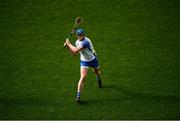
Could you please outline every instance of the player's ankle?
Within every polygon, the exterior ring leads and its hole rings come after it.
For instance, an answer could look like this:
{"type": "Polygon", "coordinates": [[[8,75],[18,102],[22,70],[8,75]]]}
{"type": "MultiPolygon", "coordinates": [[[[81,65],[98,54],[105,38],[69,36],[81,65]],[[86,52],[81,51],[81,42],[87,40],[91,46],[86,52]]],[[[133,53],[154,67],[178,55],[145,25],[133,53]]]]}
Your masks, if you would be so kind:
{"type": "Polygon", "coordinates": [[[80,95],[80,92],[77,92],[77,95],[75,96],[80,97],[81,93],[80,95]]]}

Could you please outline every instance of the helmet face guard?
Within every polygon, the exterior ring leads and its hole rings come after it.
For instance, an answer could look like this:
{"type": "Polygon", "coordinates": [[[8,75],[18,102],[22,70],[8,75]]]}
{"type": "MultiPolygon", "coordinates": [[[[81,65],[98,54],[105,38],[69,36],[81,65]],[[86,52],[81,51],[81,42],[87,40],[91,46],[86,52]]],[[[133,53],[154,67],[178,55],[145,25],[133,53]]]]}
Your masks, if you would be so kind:
{"type": "Polygon", "coordinates": [[[82,29],[77,29],[76,31],[76,35],[79,36],[86,34],[84,33],[86,32],[82,29]]]}

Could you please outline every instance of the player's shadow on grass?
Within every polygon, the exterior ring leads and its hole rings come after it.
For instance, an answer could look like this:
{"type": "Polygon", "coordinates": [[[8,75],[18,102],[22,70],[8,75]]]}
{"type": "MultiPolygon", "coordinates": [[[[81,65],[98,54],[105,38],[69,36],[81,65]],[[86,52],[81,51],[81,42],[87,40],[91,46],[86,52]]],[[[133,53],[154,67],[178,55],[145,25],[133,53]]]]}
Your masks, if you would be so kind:
{"type": "Polygon", "coordinates": [[[79,102],[75,102],[79,105],[87,105],[88,104],[88,100],[82,100],[79,102]]]}
{"type": "Polygon", "coordinates": [[[165,101],[180,102],[180,97],[176,95],[170,95],[162,94],[154,93],[146,92],[148,93],[141,91],[135,91],[127,89],[122,87],[118,87],[113,85],[109,85],[105,86],[102,90],[99,91],[104,91],[106,92],[102,94],[104,95],[99,96],[100,98],[90,100],[86,100],[81,104],[85,105],[91,103],[100,103],[112,101],[115,102],[119,102],[127,100],[136,101],[141,100],[145,100],[149,101],[147,100],[161,101],[165,101]],[[112,92],[116,93],[115,97],[112,93],[112,96],[109,97],[109,96],[105,99],[101,99],[101,97],[105,97],[107,93],[108,94],[109,93],[112,92]]]}
{"type": "MultiPolygon", "coordinates": [[[[131,101],[146,100],[146,101],[150,100],[159,101],[163,101],[180,102],[180,97],[175,95],[169,95],[154,93],[140,91],[136,91],[128,89],[122,87],[118,87],[114,85],[109,85],[105,86],[101,89],[99,89],[101,95],[98,96],[98,97],[91,99],[82,99],[80,103],[78,103],[78,104],[83,106],[91,104],[102,103],[114,102],[119,103],[122,101],[131,100],[131,101]],[[109,96],[110,93],[111,93],[113,94],[109,96]],[[115,96],[113,93],[116,93],[115,96]]],[[[5,98],[0,98],[0,102],[1,104],[10,106],[13,105],[30,105],[34,106],[37,105],[50,106],[48,105],[55,106],[59,106],[63,105],[59,102],[51,100],[46,100],[45,98],[31,97],[19,97],[15,98],[3,97],[5,98]]],[[[76,101],[75,103],[77,103],[76,101]]]]}

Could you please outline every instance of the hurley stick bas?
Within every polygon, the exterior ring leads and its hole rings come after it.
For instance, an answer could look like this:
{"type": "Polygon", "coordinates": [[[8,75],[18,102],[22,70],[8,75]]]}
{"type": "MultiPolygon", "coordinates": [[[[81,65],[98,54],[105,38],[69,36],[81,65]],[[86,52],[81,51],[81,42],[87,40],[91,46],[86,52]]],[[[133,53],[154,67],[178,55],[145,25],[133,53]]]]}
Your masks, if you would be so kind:
{"type": "Polygon", "coordinates": [[[74,34],[77,27],[83,22],[83,18],[81,17],[77,17],[75,20],[73,27],[71,31],[68,35],[67,38],[70,39],[70,37],[74,34]]]}

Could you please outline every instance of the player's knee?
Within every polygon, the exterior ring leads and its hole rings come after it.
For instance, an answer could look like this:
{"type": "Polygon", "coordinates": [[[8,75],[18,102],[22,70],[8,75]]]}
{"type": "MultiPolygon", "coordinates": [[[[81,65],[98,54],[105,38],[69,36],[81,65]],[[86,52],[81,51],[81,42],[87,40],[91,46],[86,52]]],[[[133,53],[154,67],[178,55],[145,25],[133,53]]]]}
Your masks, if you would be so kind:
{"type": "Polygon", "coordinates": [[[101,74],[101,72],[102,71],[98,70],[98,74],[101,74]]]}
{"type": "Polygon", "coordinates": [[[93,72],[97,74],[100,74],[100,70],[98,69],[93,69],[93,72]]]}
{"type": "Polygon", "coordinates": [[[86,76],[86,74],[82,75],[81,74],[80,80],[85,80],[86,76]]]}

